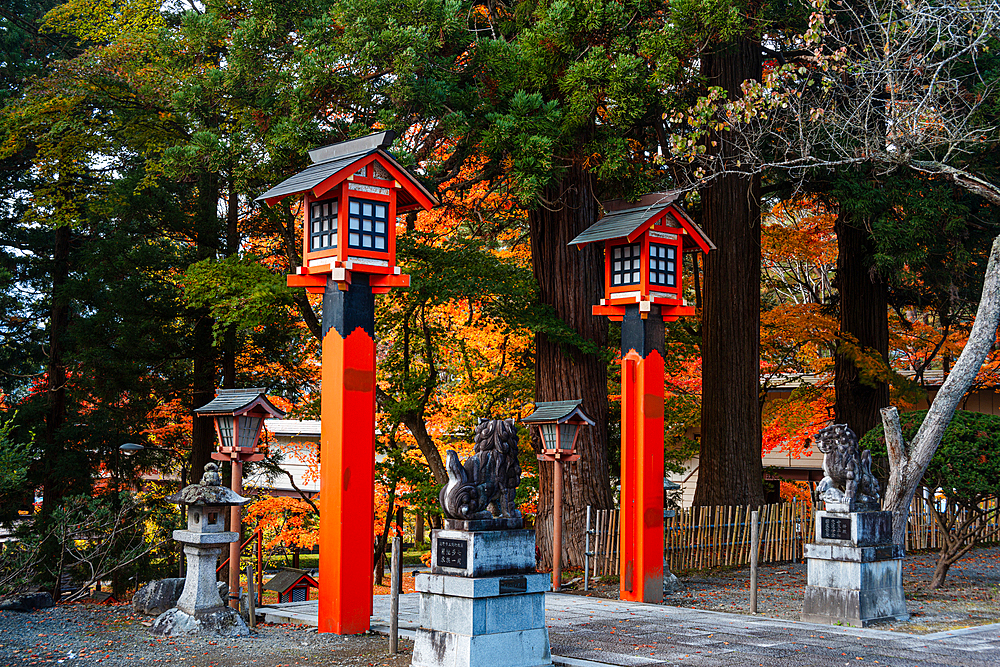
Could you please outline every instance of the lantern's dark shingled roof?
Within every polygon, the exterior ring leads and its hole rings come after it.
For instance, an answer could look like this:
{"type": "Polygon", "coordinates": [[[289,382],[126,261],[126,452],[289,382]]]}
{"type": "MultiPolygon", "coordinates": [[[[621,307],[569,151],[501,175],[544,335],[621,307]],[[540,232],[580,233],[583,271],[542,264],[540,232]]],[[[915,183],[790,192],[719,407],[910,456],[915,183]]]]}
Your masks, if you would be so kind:
{"type": "Polygon", "coordinates": [[[650,219],[658,215],[670,206],[672,202],[669,201],[660,205],[649,207],[644,206],[637,208],[621,210],[608,213],[596,223],[583,232],[570,242],[569,245],[574,245],[625,237],[629,235],[650,219]]]}
{"type": "Polygon", "coordinates": [[[268,590],[283,593],[293,586],[304,576],[311,586],[318,586],[318,583],[305,570],[290,568],[282,568],[277,574],[264,584],[264,590],[268,590]]]}
{"type": "Polygon", "coordinates": [[[255,201],[261,201],[272,198],[304,192],[312,189],[334,174],[356,161],[373,153],[380,152],[374,149],[360,153],[352,154],[315,164],[285,180],[258,197],[255,201]]]}
{"type": "Polygon", "coordinates": [[[581,408],[582,400],[568,400],[566,401],[536,402],[534,412],[520,421],[524,423],[555,422],[562,422],[576,415],[593,425],[595,422],[586,415],[581,408]]]}
{"type": "MultiPolygon", "coordinates": [[[[650,193],[642,198],[641,203],[629,205],[619,200],[605,203],[606,214],[597,222],[573,239],[568,245],[581,245],[593,242],[628,237],[651,219],[656,217],[669,207],[674,206],[694,233],[702,239],[709,250],[717,249],[714,244],[697,224],[693,222],[683,209],[675,205],[680,196],[677,192],[650,193]]],[[[686,234],[684,240],[684,252],[700,249],[699,245],[686,234]]]]}
{"type": "Polygon", "coordinates": [[[353,140],[323,147],[309,151],[310,158],[314,161],[313,165],[283,181],[258,197],[255,201],[261,201],[309,191],[330,177],[353,163],[371,155],[376,154],[399,170],[415,188],[436,205],[438,200],[385,150],[391,143],[395,135],[393,132],[383,132],[353,140]]]}
{"type": "Polygon", "coordinates": [[[209,403],[194,410],[195,413],[203,415],[222,414],[232,414],[238,412],[242,412],[244,408],[248,409],[256,403],[274,417],[284,417],[285,413],[271,404],[264,394],[265,388],[249,388],[245,389],[217,389],[216,397],[209,403]]]}

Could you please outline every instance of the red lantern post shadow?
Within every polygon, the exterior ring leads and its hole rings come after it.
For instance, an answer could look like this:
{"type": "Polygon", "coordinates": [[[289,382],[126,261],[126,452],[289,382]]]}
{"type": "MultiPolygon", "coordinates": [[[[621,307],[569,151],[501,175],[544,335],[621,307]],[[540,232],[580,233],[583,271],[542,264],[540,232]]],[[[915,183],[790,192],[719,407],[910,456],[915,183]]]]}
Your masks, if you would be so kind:
{"type": "Polygon", "coordinates": [[[323,295],[322,308],[321,488],[320,497],[319,631],[351,635],[368,630],[372,603],[372,556],[375,437],[375,368],[374,295],[409,285],[409,279],[395,263],[396,217],[405,212],[431,209],[438,201],[386,151],[395,133],[384,132],[310,151],[311,166],[258,197],[271,205],[287,196],[303,197],[303,266],[288,278],[288,285],[323,295]]]}
{"type": "Polygon", "coordinates": [[[664,323],[695,312],[683,299],[683,252],[708,252],[716,247],[677,204],[678,193],[652,193],[633,205],[618,201],[604,203],[605,216],[569,243],[581,247],[589,243],[602,242],[605,248],[605,296],[592,312],[622,323],[622,415],[620,557],[620,599],[649,602],[662,602],[663,552],[664,544],[663,513],[664,323]]]}

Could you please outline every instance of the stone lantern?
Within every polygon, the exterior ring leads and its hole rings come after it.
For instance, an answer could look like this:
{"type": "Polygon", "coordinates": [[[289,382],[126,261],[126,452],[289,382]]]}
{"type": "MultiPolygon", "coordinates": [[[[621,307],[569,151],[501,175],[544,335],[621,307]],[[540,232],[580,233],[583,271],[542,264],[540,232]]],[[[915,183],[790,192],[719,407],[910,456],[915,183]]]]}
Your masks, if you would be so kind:
{"type": "Polygon", "coordinates": [[[238,533],[224,530],[225,511],[232,506],[241,506],[250,500],[222,485],[217,464],[208,463],[200,483],[187,486],[177,494],[169,496],[167,500],[187,507],[187,530],[174,530],[173,539],[183,543],[187,561],[187,572],[182,592],[176,606],[160,615],[153,624],[152,631],[157,634],[170,635],[213,633],[225,636],[249,635],[249,630],[237,611],[225,605],[219,594],[216,579],[217,562],[223,545],[239,540],[238,533]]]}

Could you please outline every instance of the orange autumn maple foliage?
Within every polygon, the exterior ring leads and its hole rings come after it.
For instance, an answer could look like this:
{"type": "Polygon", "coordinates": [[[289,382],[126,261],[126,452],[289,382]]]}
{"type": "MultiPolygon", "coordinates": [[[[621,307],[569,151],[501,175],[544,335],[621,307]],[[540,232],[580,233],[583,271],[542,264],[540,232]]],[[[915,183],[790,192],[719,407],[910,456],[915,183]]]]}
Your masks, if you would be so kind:
{"type": "Polygon", "coordinates": [[[309,549],[319,543],[319,527],[318,518],[310,505],[300,498],[285,496],[263,495],[244,508],[244,519],[261,530],[265,549],[270,550],[278,548],[300,548],[309,549]]]}

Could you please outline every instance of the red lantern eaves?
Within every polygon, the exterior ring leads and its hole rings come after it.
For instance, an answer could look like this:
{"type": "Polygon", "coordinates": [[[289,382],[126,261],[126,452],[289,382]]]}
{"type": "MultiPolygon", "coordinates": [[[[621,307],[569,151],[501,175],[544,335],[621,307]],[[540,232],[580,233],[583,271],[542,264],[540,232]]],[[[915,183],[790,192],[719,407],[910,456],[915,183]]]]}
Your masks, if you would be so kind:
{"type": "Polygon", "coordinates": [[[378,293],[409,285],[409,276],[403,275],[395,260],[396,216],[405,212],[430,209],[438,203],[435,197],[386,151],[395,135],[387,131],[309,151],[312,166],[277,185],[256,199],[272,205],[287,196],[300,195],[304,199],[302,250],[303,264],[288,279],[288,286],[305,287],[309,292],[322,293],[328,279],[332,278],[342,290],[350,286],[352,273],[366,273],[374,292],[378,293]]]}
{"type": "Polygon", "coordinates": [[[694,314],[694,308],[685,304],[683,297],[683,265],[681,258],[684,253],[695,252],[708,253],[716,247],[705,233],[677,203],[679,192],[646,194],[638,203],[628,203],[618,200],[603,203],[606,215],[569,243],[581,248],[589,243],[603,242],[605,251],[605,297],[591,309],[594,315],[604,315],[613,320],[623,320],[626,306],[638,304],[643,320],[656,304],[664,321],[672,321],[681,316],[694,314]]]}

